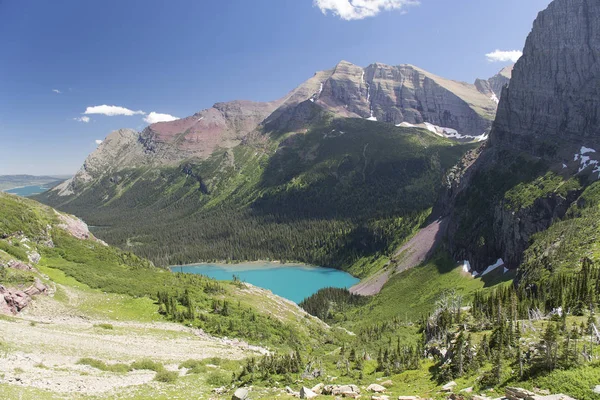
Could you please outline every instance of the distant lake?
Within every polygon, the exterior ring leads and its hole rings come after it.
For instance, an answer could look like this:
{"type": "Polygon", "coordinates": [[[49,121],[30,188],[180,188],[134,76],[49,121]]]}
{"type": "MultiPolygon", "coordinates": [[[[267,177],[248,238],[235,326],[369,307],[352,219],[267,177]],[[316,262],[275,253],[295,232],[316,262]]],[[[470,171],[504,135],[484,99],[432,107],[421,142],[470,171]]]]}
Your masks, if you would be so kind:
{"type": "Polygon", "coordinates": [[[9,189],[4,192],[18,195],[19,196],[26,197],[31,196],[45,192],[50,189],[49,188],[43,185],[36,185],[32,186],[26,186],[18,188],[9,189]]]}
{"type": "Polygon", "coordinates": [[[359,282],[360,280],[347,273],[336,269],[316,267],[296,264],[285,264],[265,262],[260,263],[220,264],[203,263],[192,265],[171,267],[171,271],[206,275],[217,280],[231,280],[235,273],[241,280],[262,288],[270,290],[275,294],[298,303],[325,287],[349,288],[359,282]]]}

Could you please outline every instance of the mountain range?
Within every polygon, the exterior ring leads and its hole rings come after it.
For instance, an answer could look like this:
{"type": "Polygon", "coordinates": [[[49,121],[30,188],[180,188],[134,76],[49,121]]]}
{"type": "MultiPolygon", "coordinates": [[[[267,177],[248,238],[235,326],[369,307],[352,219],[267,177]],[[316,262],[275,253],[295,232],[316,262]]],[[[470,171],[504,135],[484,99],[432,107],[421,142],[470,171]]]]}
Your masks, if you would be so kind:
{"type": "Polygon", "coordinates": [[[600,376],[596,311],[600,305],[600,142],[600,3],[594,0],[554,0],[536,19],[520,60],[494,77],[469,84],[445,80],[412,66],[372,65],[364,69],[343,61],[330,71],[320,72],[283,98],[271,103],[233,102],[220,104],[185,119],[151,125],[142,132],[120,130],[112,133],[87,160],[75,177],[36,198],[61,210],[0,192],[0,309],[15,313],[0,324],[4,362],[0,364],[0,393],[7,392],[6,398],[86,391],[81,397],[92,395],[145,398],[210,396],[217,398],[342,397],[472,399],[488,400],[502,392],[510,400],[597,400],[600,376]],[[364,280],[352,289],[325,288],[297,305],[238,280],[220,282],[198,275],[176,273],[160,268],[144,257],[161,266],[195,261],[290,260],[341,268],[364,280]],[[80,215],[94,227],[91,233],[85,223],[63,211],[80,215]],[[47,357],[40,361],[27,353],[32,348],[47,357]],[[95,381],[115,391],[93,387],[95,381]]]}
{"type": "Polygon", "coordinates": [[[82,168],[73,179],[60,188],[61,195],[76,193],[75,186],[91,181],[112,170],[145,166],[172,166],[191,159],[206,159],[217,150],[228,150],[248,141],[261,140],[259,133],[304,131],[320,111],[325,111],[337,118],[359,118],[409,127],[418,126],[429,129],[438,135],[468,140],[488,134],[495,113],[502,86],[509,82],[511,68],[506,68],[489,80],[477,80],[475,85],[444,79],[411,65],[391,66],[377,63],[364,68],[342,61],[331,70],[321,71],[282,98],[272,102],[262,103],[247,101],[236,101],[215,104],[212,108],[201,111],[189,117],[170,122],[152,124],[140,133],[129,130],[120,130],[112,133],[86,161],[82,168]]]}

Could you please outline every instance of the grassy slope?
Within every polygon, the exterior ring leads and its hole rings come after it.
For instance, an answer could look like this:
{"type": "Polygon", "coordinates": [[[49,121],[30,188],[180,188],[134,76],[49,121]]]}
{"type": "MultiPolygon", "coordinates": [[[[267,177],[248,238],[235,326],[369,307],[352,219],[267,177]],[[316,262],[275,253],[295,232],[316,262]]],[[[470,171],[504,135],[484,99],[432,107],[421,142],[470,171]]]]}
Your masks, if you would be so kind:
{"type": "Polygon", "coordinates": [[[536,234],[532,239],[532,244],[526,252],[524,262],[520,269],[520,274],[528,280],[534,281],[545,277],[552,273],[567,271],[577,271],[580,258],[587,257],[596,262],[600,260],[600,181],[589,185],[576,202],[571,206],[563,220],[555,222],[548,230],[536,234]]]}
{"type": "Polygon", "coordinates": [[[472,294],[477,291],[486,287],[490,287],[502,280],[508,281],[514,275],[508,274],[503,277],[492,274],[483,278],[474,279],[462,271],[462,266],[459,266],[444,253],[440,252],[430,261],[423,265],[393,276],[378,295],[366,306],[356,310],[356,314],[351,316],[352,320],[370,323],[387,320],[394,317],[399,317],[406,320],[414,321],[432,311],[436,302],[444,292],[452,291],[464,295],[466,304],[470,303],[472,294]]]}
{"type": "MultiPolygon", "coordinates": [[[[163,264],[177,264],[202,260],[232,260],[279,259],[347,268],[370,258],[388,254],[420,225],[434,202],[445,170],[454,164],[470,146],[457,144],[428,133],[357,119],[334,120],[324,117],[305,134],[284,134],[267,141],[245,144],[227,152],[217,152],[208,160],[185,163],[179,168],[156,170],[131,170],[119,172],[119,183],[114,185],[106,176],[74,198],[40,197],[43,201],[80,216],[92,225],[103,226],[95,232],[112,243],[163,264]]],[[[353,272],[364,275],[362,269],[354,267],[353,272]]]]}
{"type": "MultiPolygon", "coordinates": [[[[170,273],[153,265],[131,253],[126,253],[92,240],[78,240],[57,226],[58,220],[53,210],[36,202],[0,193],[0,234],[8,235],[21,231],[31,240],[28,244],[42,255],[40,270],[57,283],[82,289],[93,294],[81,308],[103,314],[117,310],[113,317],[153,320],[158,319],[156,297],[158,290],[174,295],[188,292],[198,313],[202,314],[203,318],[187,322],[215,334],[241,337],[257,343],[271,344],[275,346],[293,347],[306,343],[311,336],[318,340],[319,324],[313,324],[308,320],[302,324],[298,324],[294,307],[274,298],[267,298],[259,305],[256,298],[260,293],[239,287],[231,283],[219,284],[205,277],[170,273]],[[212,313],[215,300],[229,302],[229,315],[212,313]],[[50,235],[53,241],[54,248],[35,243],[47,240],[50,235]],[[104,293],[112,293],[108,299],[104,293]],[[54,227],[48,231],[48,224],[54,227]]],[[[15,258],[27,261],[23,245],[10,237],[1,241],[0,256],[5,259],[15,258]]],[[[5,268],[0,276],[0,283],[14,285],[18,283],[24,284],[33,281],[32,273],[5,268]]]]}

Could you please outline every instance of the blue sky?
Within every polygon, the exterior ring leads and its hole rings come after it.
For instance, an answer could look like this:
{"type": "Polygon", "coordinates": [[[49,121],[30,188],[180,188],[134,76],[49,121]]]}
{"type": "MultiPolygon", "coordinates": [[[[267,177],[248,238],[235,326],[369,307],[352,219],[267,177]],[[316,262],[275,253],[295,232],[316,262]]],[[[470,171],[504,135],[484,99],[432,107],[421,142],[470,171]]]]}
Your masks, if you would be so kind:
{"type": "MultiPolygon", "coordinates": [[[[100,140],[113,130],[124,127],[142,130],[151,112],[180,117],[188,116],[217,102],[236,99],[271,100],[279,98],[319,70],[329,69],[342,59],[364,66],[374,62],[393,64],[410,63],[447,78],[472,82],[475,78],[492,76],[508,62],[489,62],[485,55],[496,50],[521,50],[537,13],[546,7],[551,0],[343,0],[244,0],[200,1],[116,0],[94,1],[0,0],[0,174],[70,174],[75,172],[100,140]],[[146,113],[128,116],[84,115],[88,107],[112,105],[146,113]],[[393,9],[378,8],[386,3],[393,9]]],[[[106,109],[88,109],[92,111],[111,111],[106,109]]]]}

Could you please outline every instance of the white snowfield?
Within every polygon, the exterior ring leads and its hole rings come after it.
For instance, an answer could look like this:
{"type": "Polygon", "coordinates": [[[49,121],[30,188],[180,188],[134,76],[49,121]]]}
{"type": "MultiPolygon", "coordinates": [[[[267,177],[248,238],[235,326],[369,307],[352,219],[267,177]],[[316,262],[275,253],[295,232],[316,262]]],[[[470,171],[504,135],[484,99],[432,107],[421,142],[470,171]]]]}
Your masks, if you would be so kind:
{"type": "MultiPolygon", "coordinates": [[[[487,267],[481,274],[477,272],[473,272],[469,261],[464,260],[462,266],[462,270],[466,273],[471,273],[472,277],[474,278],[478,277],[482,277],[501,267],[505,264],[502,258],[499,258],[495,263],[487,267]]],[[[507,268],[503,268],[503,273],[507,273],[509,271],[507,268]]]]}
{"type": "Polygon", "coordinates": [[[574,161],[580,161],[580,167],[577,173],[580,173],[589,167],[594,166],[592,173],[599,173],[599,179],[600,177],[600,162],[597,160],[591,159],[591,156],[585,154],[597,153],[595,149],[583,146],[582,146],[579,153],[574,154],[574,161]]]}
{"type": "MultiPolygon", "coordinates": [[[[462,140],[470,140],[476,142],[481,142],[487,140],[489,136],[489,134],[485,132],[478,136],[467,135],[463,135],[459,133],[456,129],[445,127],[435,125],[428,122],[424,122],[423,124],[417,124],[417,125],[406,122],[403,122],[394,126],[398,127],[413,128],[417,128],[426,129],[436,135],[444,138],[462,140]]],[[[366,118],[369,120],[375,120],[373,116],[370,118],[366,118]]]]}

